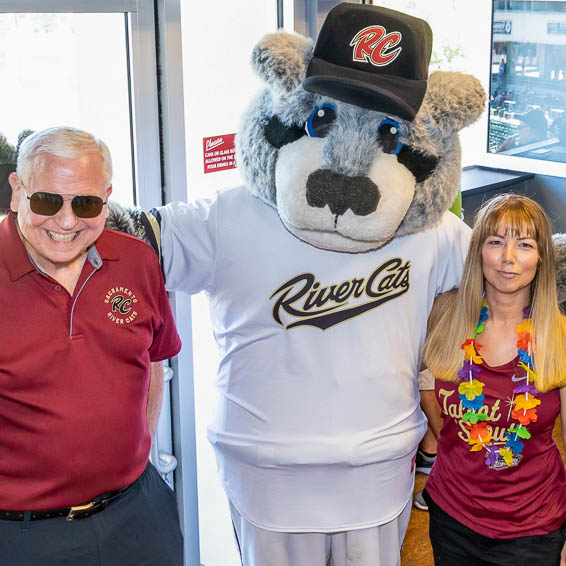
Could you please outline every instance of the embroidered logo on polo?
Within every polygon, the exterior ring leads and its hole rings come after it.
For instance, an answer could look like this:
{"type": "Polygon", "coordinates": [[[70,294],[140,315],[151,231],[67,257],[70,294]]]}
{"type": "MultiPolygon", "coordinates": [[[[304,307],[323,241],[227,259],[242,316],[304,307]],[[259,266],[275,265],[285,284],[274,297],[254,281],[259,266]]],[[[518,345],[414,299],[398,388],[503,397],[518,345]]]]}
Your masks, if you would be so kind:
{"type": "Polygon", "coordinates": [[[136,307],[138,300],[134,292],[129,288],[121,286],[117,286],[110,289],[106,294],[104,302],[108,306],[108,310],[106,317],[111,321],[117,324],[129,324],[137,318],[138,314],[136,307]]]}
{"type": "Polygon", "coordinates": [[[405,294],[409,289],[410,261],[404,261],[399,258],[393,258],[381,264],[366,278],[355,278],[340,283],[323,286],[312,273],[303,273],[292,278],[275,290],[269,298],[274,301],[272,313],[276,322],[288,330],[301,326],[313,326],[325,330],[350,319],[364,314],[380,306],[405,294]],[[285,315],[297,320],[287,323],[282,320],[285,315]]]}
{"type": "MultiPolygon", "coordinates": [[[[494,444],[499,447],[503,447],[509,439],[506,433],[508,427],[513,425],[509,418],[511,413],[512,405],[510,405],[509,414],[506,421],[500,422],[503,417],[501,403],[501,399],[496,399],[491,408],[484,404],[477,412],[483,414],[487,417],[486,422],[494,444]],[[508,426],[501,426],[506,423],[508,426]]],[[[439,398],[441,399],[442,411],[444,414],[453,418],[459,426],[458,437],[468,443],[469,433],[466,424],[462,417],[467,410],[463,408],[462,403],[458,396],[457,391],[439,388],[439,398]]],[[[506,469],[509,467],[500,455],[496,453],[494,460],[488,467],[495,470],[506,469]]],[[[513,462],[512,467],[518,465],[522,458],[522,454],[513,454],[513,462]]],[[[511,401],[508,398],[507,405],[511,401]]]]}
{"type": "Polygon", "coordinates": [[[391,50],[401,42],[402,36],[400,32],[393,32],[387,33],[384,27],[377,25],[373,25],[365,28],[358,32],[350,42],[350,46],[354,46],[353,55],[353,60],[360,62],[368,62],[375,66],[385,66],[391,63],[402,52],[402,47],[391,50]]]}

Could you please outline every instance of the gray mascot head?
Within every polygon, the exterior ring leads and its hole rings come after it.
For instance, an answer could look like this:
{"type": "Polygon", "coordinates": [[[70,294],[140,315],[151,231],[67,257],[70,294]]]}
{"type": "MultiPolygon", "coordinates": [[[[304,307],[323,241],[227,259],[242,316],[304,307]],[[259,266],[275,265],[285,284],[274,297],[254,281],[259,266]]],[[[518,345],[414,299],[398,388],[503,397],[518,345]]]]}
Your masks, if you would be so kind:
{"type": "Polygon", "coordinates": [[[363,252],[381,247],[394,237],[416,232],[434,224],[450,206],[458,191],[461,165],[457,132],[477,119],[483,111],[485,94],[479,82],[473,77],[457,73],[437,72],[427,76],[432,44],[432,32],[425,21],[391,10],[375,6],[343,3],[330,10],[314,48],[310,40],[295,34],[279,32],[264,37],[253,50],[252,66],[267,85],[247,110],[237,140],[237,160],[246,184],[255,195],[277,210],[282,222],[291,233],[309,244],[334,251],[363,252]]]}
{"type": "MultiPolygon", "coordinates": [[[[248,190],[267,205],[276,209],[282,222],[289,232],[308,244],[332,251],[356,253],[378,249],[394,238],[423,230],[437,223],[459,192],[461,161],[458,131],[476,121],[484,109],[485,93],[478,80],[466,74],[438,71],[429,76],[428,69],[432,46],[432,32],[425,21],[396,11],[371,5],[341,3],[330,11],[322,27],[316,46],[306,37],[281,31],[266,36],[254,47],[251,62],[265,87],[250,104],[237,135],[237,163],[248,190]]],[[[108,225],[144,237],[145,233],[134,214],[123,214],[119,206],[111,209],[108,225]]]]}

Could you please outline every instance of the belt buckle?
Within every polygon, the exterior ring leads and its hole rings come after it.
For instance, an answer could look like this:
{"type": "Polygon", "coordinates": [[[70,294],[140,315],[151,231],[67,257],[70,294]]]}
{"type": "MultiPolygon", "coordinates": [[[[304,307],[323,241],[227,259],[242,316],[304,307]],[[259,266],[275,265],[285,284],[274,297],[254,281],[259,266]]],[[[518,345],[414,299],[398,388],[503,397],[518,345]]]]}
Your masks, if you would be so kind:
{"type": "Polygon", "coordinates": [[[71,507],[68,514],[66,518],[66,521],[71,521],[75,518],[75,514],[92,508],[97,504],[93,501],[90,502],[90,503],[82,505],[76,506],[71,507]]]}

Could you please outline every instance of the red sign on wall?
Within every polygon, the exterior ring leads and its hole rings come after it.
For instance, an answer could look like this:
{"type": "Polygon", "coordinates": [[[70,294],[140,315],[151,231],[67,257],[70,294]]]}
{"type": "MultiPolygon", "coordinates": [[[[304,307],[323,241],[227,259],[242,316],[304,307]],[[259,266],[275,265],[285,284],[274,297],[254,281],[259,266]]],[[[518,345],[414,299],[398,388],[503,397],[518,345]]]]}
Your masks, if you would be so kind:
{"type": "Polygon", "coordinates": [[[203,138],[204,168],[204,174],[208,173],[236,168],[235,157],[235,134],[227,134],[218,136],[203,138]]]}

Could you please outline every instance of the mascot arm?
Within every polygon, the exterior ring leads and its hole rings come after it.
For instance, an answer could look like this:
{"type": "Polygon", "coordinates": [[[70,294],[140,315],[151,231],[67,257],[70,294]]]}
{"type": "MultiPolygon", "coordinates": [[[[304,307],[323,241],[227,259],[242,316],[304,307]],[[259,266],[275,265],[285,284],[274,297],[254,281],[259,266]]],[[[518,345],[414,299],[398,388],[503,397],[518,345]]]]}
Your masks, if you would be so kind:
{"type": "Polygon", "coordinates": [[[193,294],[202,290],[211,291],[214,286],[215,269],[218,243],[218,215],[219,201],[215,198],[199,200],[192,203],[174,202],[157,209],[161,218],[160,226],[162,258],[162,266],[167,289],[173,291],[180,291],[189,294],[193,294]]]}
{"type": "Polygon", "coordinates": [[[192,203],[174,202],[146,213],[136,209],[128,209],[112,202],[106,223],[106,227],[128,233],[146,241],[159,255],[167,290],[184,292],[191,295],[202,290],[212,291],[214,284],[218,239],[218,198],[198,200],[192,203]]]}

